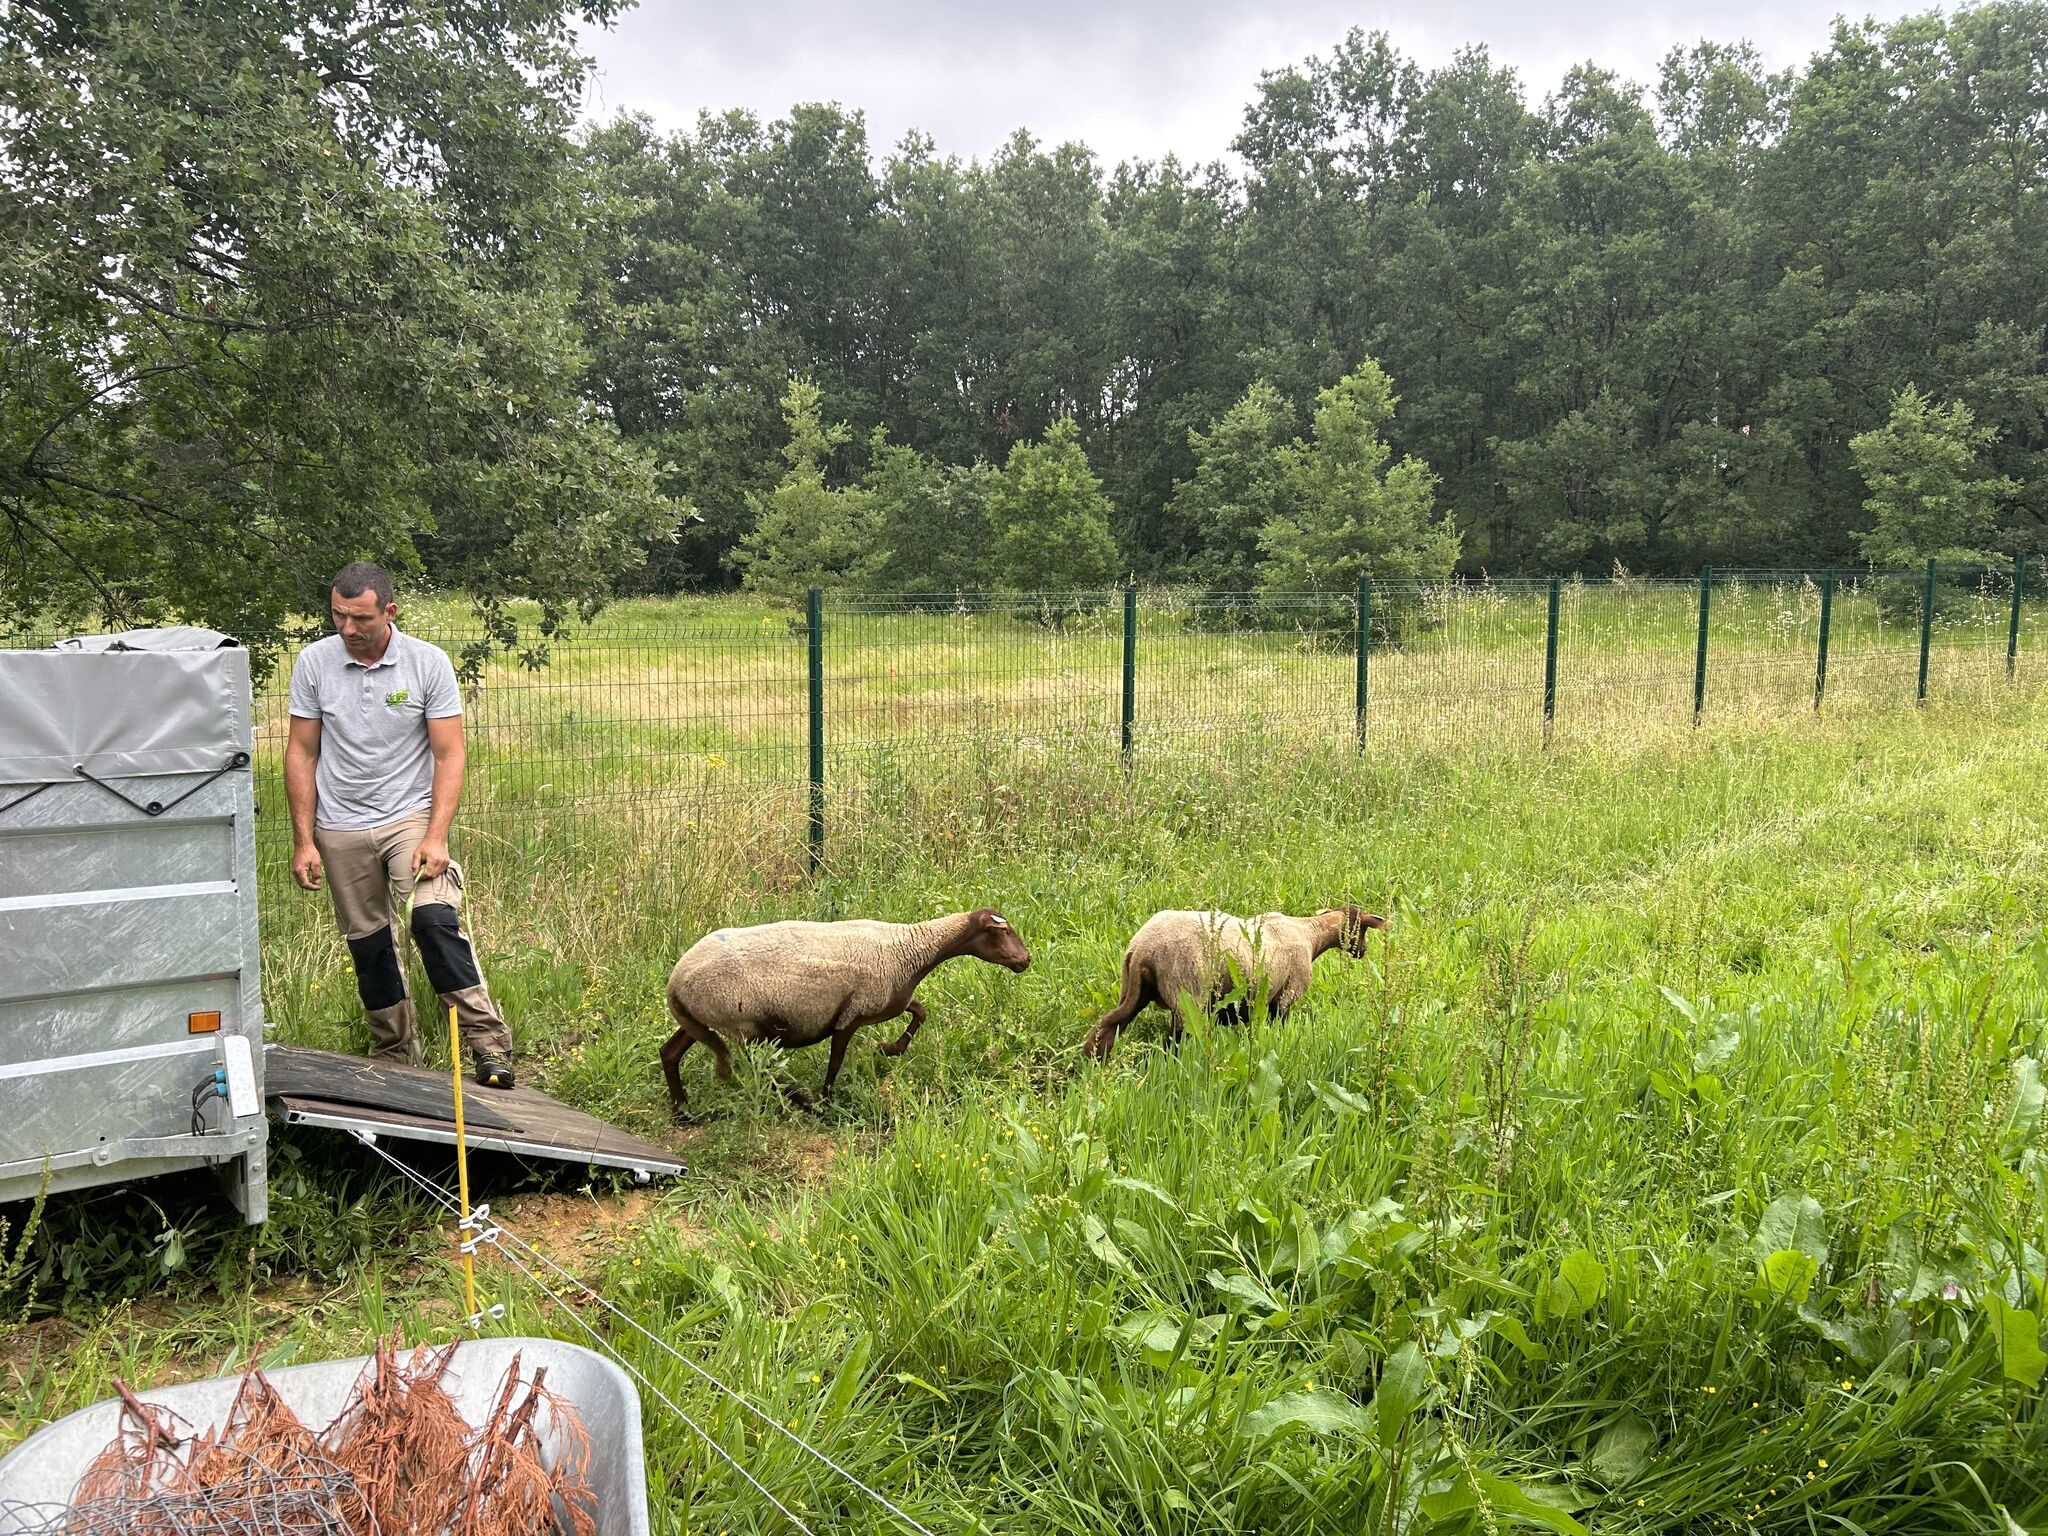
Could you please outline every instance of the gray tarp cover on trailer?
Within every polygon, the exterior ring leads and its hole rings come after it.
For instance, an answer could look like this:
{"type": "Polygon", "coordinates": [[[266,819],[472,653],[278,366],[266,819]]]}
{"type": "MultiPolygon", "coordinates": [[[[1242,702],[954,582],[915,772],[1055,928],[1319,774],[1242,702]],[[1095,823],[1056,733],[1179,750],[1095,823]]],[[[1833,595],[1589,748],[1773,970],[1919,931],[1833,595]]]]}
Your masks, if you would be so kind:
{"type": "Polygon", "coordinates": [[[246,705],[246,653],[224,666],[217,652],[232,641],[216,632],[188,627],[79,638],[48,651],[0,652],[0,786],[72,781],[79,767],[99,779],[218,773],[236,753],[252,752],[252,725],[246,705]],[[88,695],[90,708],[79,708],[81,692],[88,695]]]}

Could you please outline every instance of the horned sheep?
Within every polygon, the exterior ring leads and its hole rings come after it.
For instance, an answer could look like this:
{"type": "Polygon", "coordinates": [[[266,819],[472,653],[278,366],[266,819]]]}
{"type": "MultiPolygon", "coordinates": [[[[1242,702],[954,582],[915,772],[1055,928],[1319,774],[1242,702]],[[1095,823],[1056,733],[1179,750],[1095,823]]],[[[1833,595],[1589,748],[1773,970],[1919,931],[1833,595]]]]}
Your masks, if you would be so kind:
{"type": "MultiPolygon", "coordinates": [[[[880,1047],[884,1055],[901,1056],[928,1015],[912,993],[930,972],[953,957],[970,956],[1022,973],[1031,959],[1015,929],[995,910],[982,908],[907,925],[866,919],[829,922],[790,921],[718,930],[699,939],[680,959],[669,978],[666,1002],[678,1027],[659,1052],[670,1098],[678,1114],[687,1105],[678,1065],[691,1045],[702,1042],[712,1051],[719,1080],[733,1076],[727,1041],[773,1041],[791,1049],[832,1039],[822,1092],[830,1095],[852,1037],[862,1027],[908,1014],[909,1021],[899,1038],[880,1047]]],[[[808,1107],[810,1095],[793,1089],[789,1097],[808,1107]]]]}
{"type": "Polygon", "coordinates": [[[1363,957],[1368,931],[1388,926],[1385,918],[1350,904],[1305,916],[1270,913],[1249,919],[1218,911],[1169,910],[1156,913],[1133,935],[1123,958],[1120,997],[1083,1043],[1085,1052],[1105,1061],[1122,1029],[1146,1006],[1158,1002],[1170,1012],[1169,1040],[1179,1040],[1189,1008],[1242,1022],[1253,998],[1263,989],[1270,1018],[1278,1022],[1309,989],[1315,958],[1336,947],[1355,958],[1363,957]]]}

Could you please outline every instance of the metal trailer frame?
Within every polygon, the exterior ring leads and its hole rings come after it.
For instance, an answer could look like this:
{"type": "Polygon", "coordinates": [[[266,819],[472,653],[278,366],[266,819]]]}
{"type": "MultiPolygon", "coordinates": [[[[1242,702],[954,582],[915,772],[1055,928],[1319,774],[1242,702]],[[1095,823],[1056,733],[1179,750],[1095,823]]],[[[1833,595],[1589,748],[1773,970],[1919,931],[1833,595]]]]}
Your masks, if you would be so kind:
{"type": "Polygon", "coordinates": [[[177,630],[89,638],[46,651],[0,651],[0,1202],[207,1166],[219,1168],[229,1197],[252,1225],[267,1217],[267,1126],[262,1095],[264,1017],[259,974],[249,652],[211,631],[177,630]],[[205,1129],[192,1133],[194,1093],[220,1071],[218,1089],[197,1099],[205,1129]]]}

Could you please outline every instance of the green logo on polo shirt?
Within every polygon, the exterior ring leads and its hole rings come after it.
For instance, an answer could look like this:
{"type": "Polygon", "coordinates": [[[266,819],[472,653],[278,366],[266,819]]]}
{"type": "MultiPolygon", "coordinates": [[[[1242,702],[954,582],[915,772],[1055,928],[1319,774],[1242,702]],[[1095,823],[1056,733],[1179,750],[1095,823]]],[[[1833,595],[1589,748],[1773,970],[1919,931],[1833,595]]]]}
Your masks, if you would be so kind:
{"type": "Polygon", "coordinates": [[[387,706],[395,708],[402,706],[406,703],[409,697],[409,690],[402,688],[386,694],[384,701],[387,706]]]}

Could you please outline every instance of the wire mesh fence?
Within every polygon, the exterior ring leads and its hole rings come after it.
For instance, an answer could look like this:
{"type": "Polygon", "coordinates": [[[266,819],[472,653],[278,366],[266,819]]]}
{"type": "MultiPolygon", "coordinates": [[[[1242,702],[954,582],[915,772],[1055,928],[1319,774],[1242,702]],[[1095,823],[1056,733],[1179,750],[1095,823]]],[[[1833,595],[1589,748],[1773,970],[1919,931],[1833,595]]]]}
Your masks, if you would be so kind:
{"type": "MultiPolygon", "coordinates": [[[[806,637],[801,615],[742,613],[713,603],[697,611],[652,614],[625,604],[551,645],[547,666],[530,670],[511,658],[496,657],[463,682],[467,767],[460,824],[471,851],[514,860],[597,845],[620,833],[637,842],[716,831],[775,842],[801,814],[806,769],[806,637]]],[[[280,876],[289,862],[291,835],[283,791],[283,750],[289,727],[286,695],[297,644],[272,647],[255,708],[259,869],[280,876]]],[[[400,621],[407,632],[459,657],[478,632],[455,618],[433,611],[421,622],[400,621]]]]}
{"type": "MultiPolygon", "coordinates": [[[[799,870],[827,836],[886,832],[903,818],[970,797],[982,821],[1061,813],[1083,777],[1162,764],[1356,748],[1374,755],[1641,737],[1707,723],[1913,707],[1923,701],[1981,704],[2043,675],[2048,566],[1935,567],[1903,572],[1709,571],[1691,579],[1377,581],[1339,593],[1227,594],[1165,590],[953,595],[817,594],[808,605],[734,596],[627,602],[554,639],[544,668],[493,655],[464,682],[469,767],[461,824],[466,856],[550,866],[577,880],[615,844],[799,870]]],[[[266,645],[256,713],[260,867],[267,882],[285,880],[291,841],[282,788],[287,683],[296,645],[266,645]]],[[[476,623],[445,601],[401,619],[408,632],[460,656],[480,638],[476,623]]]]}

